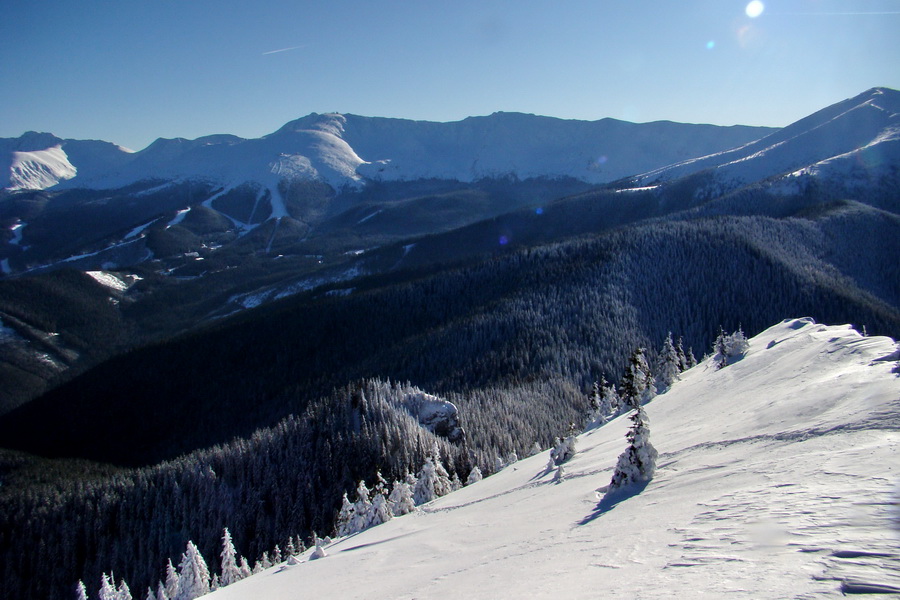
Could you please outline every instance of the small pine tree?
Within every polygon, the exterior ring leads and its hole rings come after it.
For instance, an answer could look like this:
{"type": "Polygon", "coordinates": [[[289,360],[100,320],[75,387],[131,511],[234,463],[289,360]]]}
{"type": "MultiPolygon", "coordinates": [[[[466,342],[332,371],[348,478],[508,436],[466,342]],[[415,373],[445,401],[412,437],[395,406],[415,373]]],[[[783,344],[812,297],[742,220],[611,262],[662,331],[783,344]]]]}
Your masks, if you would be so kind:
{"type": "Polygon", "coordinates": [[[619,388],[623,403],[629,408],[645,403],[655,394],[655,389],[652,383],[651,371],[646,360],[644,348],[638,347],[631,355],[619,388]]]}
{"type": "Polygon", "coordinates": [[[292,556],[296,555],[296,550],[294,545],[293,536],[289,536],[285,551],[287,556],[292,556]]]}
{"type": "Polygon", "coordinates": [[[649,440],[649,429],[646,416],[642,406],[638,405],[634,409],[629,418],[633,424],[625,436],[629,443],[625,451],[619,456],[616,467],[609,486],[607,494],[611,494],[618,490],[629,487],[636,483],[649,481],[654,475],[656,464],[657,452],[649,440]]]}
{"type": "Polygon", "coordinates": [[[342,498],[342,506],[336,519],[335,528],[335,532],[338,537],[343,537],[356,532],[352,529],[355,518],[355,506],[349,500],[345,491],[342,498]]]}
{"type": "Polygon", "coordinates": [[[273,565],[269,557],[268,551],[264,551],[259,561],[259,563],[262,569],[263,570],[271,568],[273,565]]]}
{"type": "Polygon", "coordinates": [[[435,490],[435,484],[437,477],[434,464],[429,456],[425,461],[419,474],[417,480],[413,493],[414,502],[417,506],[429,502],[437,497],[435,490]]]}
{"type": "Polygon", "coordinates": [[[175,600],[178,592],[179,582],[179,577],[170,558],[168,561],[166,569],[165,595],[167,600],[175,600]]]}
{"type": "Polygon", "coordinates": [[[671,332],[669,332],[665,340],[659,356],[659,365],[657,369],[657,373],[656,382],[659,393],[663,393],[669,389],[674,382],[680,378],[679,374],[682,370],[681,365],[683,358],[683,354],[681,359],[673,341],[671,332]]]}
{"type": "Polygon", "coordinates": [[[76,586],[76,600],[87,600],[87,593],[86,588],[83,581],[79,580],[76,586]]]}
{"type": "Polygon", "coordinates": [[[152,587],[148,587],[147,590],[146,597],[145,595],[145,600],[159,600],[153,590],[152,587]]]}
{"type": "Polygon", "coordinates": [[[467,486],[482,480],[483,476],[481,471],[479,467],[476,465],[474,465],[467,478],[466,483],[467,486]]]}
{"type": "Polygon", "coordinates": [[[282,560],[282,553],[280,547],[276,544],[274,548],[272,561],[273,565],[281,564],[282,560]]]}
{"type": "Polygon", "coordinates": [[[240,571],[242,579],[250,576],[254,572],[250,566],[249,562],[245,556],[241,556],[240,561],[240,571]]]}
{"type": "Polygon", "coordinates": [[[416,510],[412,490],[407,483],[399,481],[395,481],[392,488],[389,498],[391,509],[394,516],[400,516],[407,514],[416,510]]]}
{"type": "Polygon", "coordinates": [[[721,324],[715,341],[713,350],[714,354],[713,358],[714,364],[717,370],[724,368],[727,364],[728,355],[726,338],[727,337],[721,324]]]}
{"type": "Polygon", "coordinates": [[[117,592],[117,600],[133,600],[132,593],[131,595],[130,588],[123,578],[120,582],[117,592]]]}
{"type": "Polygon", "coordinates": [[[242,576],[237,564],[236,551],[228,528],[226,527],[223,532],[222,543],[222,549],[220,554],[221,564],[221,576],[219,579],[220,586],[226,586],[241,580],[242,576]]]}
{"type": "Polygon", "coordinates": [[[193,541],[188,541],[186,550],[179,565],[178,586],[178,592],[173,600],[192,600],[210,592],[210,573],[206,563],[193,541]]]}
{"type": "Polygon", "coordinates": [[[162,581],[158,581],[156,593],[156,600],[170,600],[166,594],[165,585],[162,581]]]}
{"type": "Polygon", "coordinates": [[[102,573],[101,580],[101,585],[99,591],[99,600],[117,600],[118,593],[110,576],[105,573],[102,573]]]}
{"type": "Polygon", "coordinates": [[[357,493],[358,499],[354,506],[353,519],[351,522],[351,528],[352,532],[357,532],[365,530],[369,526],[373,519],[372,510],[372,504],[369,499],[369,490],[366,485],[364,480],[360,480],[357,489],[357,493]]]}
{"type": "Polygon", "coordinates": [[[369,522],[369,526],[375,526],[389,521],[393,516],[391,508],[388,502],[382,493],[378,492],[375,496],[372,502],[372,506],[371,517],[369,522]]]}

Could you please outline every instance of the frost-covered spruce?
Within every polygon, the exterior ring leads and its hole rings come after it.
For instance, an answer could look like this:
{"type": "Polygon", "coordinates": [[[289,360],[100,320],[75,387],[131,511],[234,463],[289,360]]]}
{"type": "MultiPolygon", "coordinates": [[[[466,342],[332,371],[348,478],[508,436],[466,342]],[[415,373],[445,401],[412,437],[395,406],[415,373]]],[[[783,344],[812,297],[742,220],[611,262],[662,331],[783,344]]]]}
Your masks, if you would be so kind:
{"type": "Polygon", "coordinates": [[[193,541],[188,541],[186,550],[179,565],[178,592],[172,600],[192,600],[210,592],[210,573],[206,563],[193,541]]]}
{"type": "Polygon", "coordinates": [[[76,600],[87,600],[87,593],[86,588],[83,581],[79,580],[76,586],[76,600]]]}
{"type": "Polygon", "coordinates": [[[474,465],[467,478],[466,483],[467,486],[482,480],[483,476],[481,471],[479,467],[476,465],[474,465]]]}
{"type": "Polygon", "coordinates": [[[106,573],[102,573],[101,580],[101,585],[98,594],[100,600],[117,600],[118,593],[114,586],[114,583],[106,573]]]}
{"type": "Polygon", "coordinates": [[[357,495],[358,499],[354,505],[353,519],[351,520],[350,529],[352,533],[362,531],[369,527],[373,519],[372,514],[372,504],[369,499],[369,490],[366,485],[364,480],[360,480],[357,489],[357,495]]]}
{"type": "Polygon", "coordinates": [[[219,579],[219,586],[226,586],[236,582],[243,578],[237,563],[236,552],[230,533],[227,527],[223,530],[222,545],[222,549],[220,554],[221,564],[221,576],[219,579]]]}
{"type": "Polygon", "coordinates": [[[435,484],[436,476],[434,464],[429,456],[423,465],[417,479],[413,493],[413,497],[414,501],[417,506],[431,501],[437,497],[435,493],[435,484]]]}
{"type": "Polygon", "coordinates": [[[663,344],[659,357],[656,379],[657,389],[660,394],[668,390],[674,382],[680,378],[681,366],[684,357],[679,357],[678,351],[673,341],[671,332],[669,332],[663,344]]]}
{"type": "Polygon", "coordinates": [[[116,595],[116,600],[133,600],[132,593],[131,595],[130,589],[124,579],[122,579],[117,590],[116,595]]]}
{"type": "Polygon", "coordinates": [[[641,404],[646,403],[655,393],[651,371],[646,360],[644,348],[639,347],[632,353],[619,387],[620,394],[623,402],[629,409],[641,404]]]}
{"type": "Polygon", "coordinates": [[[165,594],[166,600],[174,600],[178,592],[179,578],[178,574],[170,558],[167,563],[166,571],[165,594]]]}
{"type": "Polygon", "coordinates": [[[355,533],[352,528],[355,517],[355,506],[349,501],[346,491],[342,498],[342,506],[336,519],[335,528],[335,532],[338,537],[343,537],[355,533]]]}
{"type": "Polygon", "coordinates": [[[614,493],[619,490],[649,481],[654,475],[658,453],[649,440],[649,429],[645,412],[641,406],[636,406],[629,418],[633,423],[626,435],[629,444],[625,451],[620,455],[606,495],[614,493]]]}
{"type": "Polygon", "coordinates": [[[411,487],[407,483],[399,481],[395,481],[388,499],[394,516],[401,516],[407,514],[416,510],[411,487]]]}
{"type": "Polygon", "coordinates": [[[378,492],[374,497],[372,503],[372,508],[369,522],[369,526],[376,526],[390,520],[393,516],[391,508],[388,502],[382,493],[378,492]]]}

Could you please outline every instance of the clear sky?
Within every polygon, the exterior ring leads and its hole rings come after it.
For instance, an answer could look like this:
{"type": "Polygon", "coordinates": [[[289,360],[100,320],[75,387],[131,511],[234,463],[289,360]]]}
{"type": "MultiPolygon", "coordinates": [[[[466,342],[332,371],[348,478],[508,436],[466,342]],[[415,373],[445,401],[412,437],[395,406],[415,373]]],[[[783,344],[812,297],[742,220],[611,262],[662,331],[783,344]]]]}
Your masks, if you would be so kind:
{"type": "Polygon", "coordinates": [[[195,137],[220,132],[256,138],[310,112],[337,112],[443,121],[507,110],[589,120],[611,117],[640,122],[667,119],[673,121],[783,126],[828,105],[880,85],[900,90],[900,0],[755,0],[651,0],[470,1],[288,0],[12,0],[4,3],[0,25],[0,137],[17,137],[27,130],[48,131],[67,138],[103,139],[139,150],[158,137],[195,137]]]}

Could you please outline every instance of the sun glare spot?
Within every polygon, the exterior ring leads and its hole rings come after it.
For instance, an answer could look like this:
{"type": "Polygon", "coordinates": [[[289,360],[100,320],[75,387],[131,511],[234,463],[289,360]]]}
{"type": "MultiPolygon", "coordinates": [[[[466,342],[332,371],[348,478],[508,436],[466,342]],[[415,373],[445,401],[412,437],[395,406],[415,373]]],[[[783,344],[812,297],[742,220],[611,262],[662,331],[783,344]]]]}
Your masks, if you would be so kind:
{"type": "Polygon", "coordinates": [[[748,3],[745,9],[746,14],[751,18],[755,18],[760,16],[764,10],[764,4],[759,0],[753,0],[748,3]]]}
{"type": "Polygon", "coordinates": [[[712,50],[715,46],[715,41],[713,40],[711,40],[706,43],[706,47],[708,50],[712,50]]]}

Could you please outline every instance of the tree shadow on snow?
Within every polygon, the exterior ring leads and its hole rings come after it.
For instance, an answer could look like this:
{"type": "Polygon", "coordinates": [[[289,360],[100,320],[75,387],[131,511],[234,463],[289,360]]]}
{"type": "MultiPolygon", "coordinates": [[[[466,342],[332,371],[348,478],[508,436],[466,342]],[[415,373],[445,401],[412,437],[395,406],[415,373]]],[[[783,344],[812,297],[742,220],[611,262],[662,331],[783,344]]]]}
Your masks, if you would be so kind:
{"type": "MultiPolygon", "coordinates": [[[[632,485],[626,488],[620,489],[612,493],[606,493],[591,513],[579,521],[577,525],[586,525],[614,508],[620,503],[641,493],[647,486],[649,482],[640,482],[632,485]]],[[[601,488],[598,492],[602,491],[606,488],[601,488]]]]}

